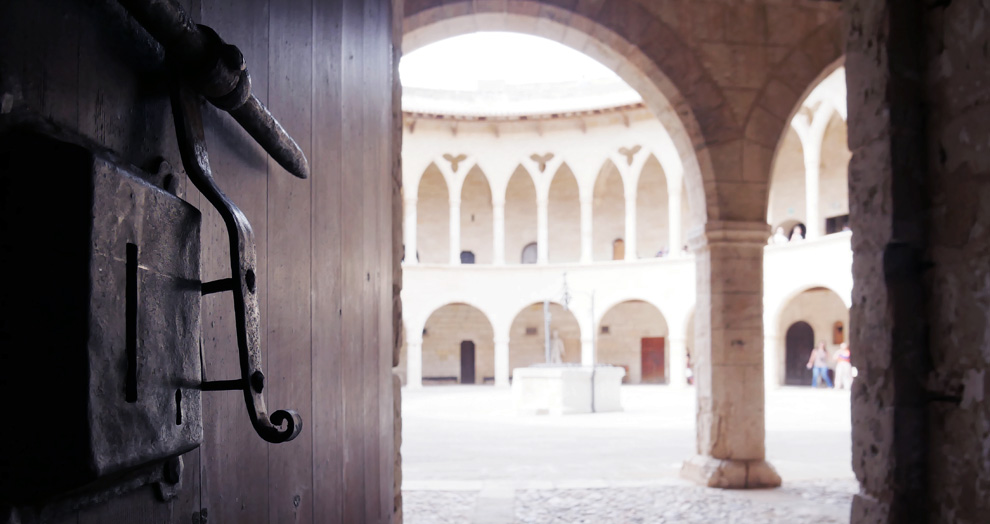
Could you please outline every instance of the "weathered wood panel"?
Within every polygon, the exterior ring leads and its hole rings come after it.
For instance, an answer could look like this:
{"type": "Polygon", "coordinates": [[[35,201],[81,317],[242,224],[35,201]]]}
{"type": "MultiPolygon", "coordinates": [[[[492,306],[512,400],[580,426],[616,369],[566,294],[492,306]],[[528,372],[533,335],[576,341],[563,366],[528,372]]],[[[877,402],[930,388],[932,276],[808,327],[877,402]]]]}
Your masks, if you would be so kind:
{"type": "MultiPolygon", "coordinates": [[[[204,393],[204,445],[185,456],[183,488],[172,502],[160,503],[147,486],[58,518],[65,523],[116,522],[390,522],[393,501],[392,386],[391,382],[393,273],[392,260],[393,182],[392,1],[182,0],[194,18],[214,28],[243,51],[253,80],[253,90],[301,145],[311,161],[312,178],[301,182],[281,170],[230,117],[206,104],[204,113],[210,157],[218,183],[252,221],[256,237],[268,409],[294,408],[304,416],[303,433],[292,443],[270,446],[253,433],[240,392],[204,393]]],[[[27,108],[86,136],[121,155],[128,162],[150,170],[161,157],[180,169],[160,48],[112,1],[41,0],[0,3],[0,93],[12,93],[18,109],[27,108]]],[[[204,297],[202,343],[205,377],[212,380],[239,376],[232,300],[223,293],[204,297]]],[[[229,276],[226,231],[218,215],[184,179],[179,191],[203,212],[202,276],[205,281],[229,276]]]]}
{"type": "Polygon", "coordinates": [[[313,294],[313,358],[312,362],[313,406],[312,416],[314,485],[313,510],[314,523],[343,524],[343,454],[344,430],[342,334],[342,317],[344,305],[342,298],[342,231],[348,225],[341,223],[343,170],[342,67],[342,4],[338,2],[315,2],[313,15],[314,33],[313,64],[313,150],[320,153],[311,157],[311,168],[315,174],[312,182],[313,294]]]}

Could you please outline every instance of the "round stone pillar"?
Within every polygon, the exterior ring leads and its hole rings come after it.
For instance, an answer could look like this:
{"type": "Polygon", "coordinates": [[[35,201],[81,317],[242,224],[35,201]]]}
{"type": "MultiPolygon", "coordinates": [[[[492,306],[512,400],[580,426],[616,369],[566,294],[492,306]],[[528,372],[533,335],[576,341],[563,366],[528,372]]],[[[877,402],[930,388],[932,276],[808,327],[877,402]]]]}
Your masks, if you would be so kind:
{"type": "Polygon", "coordinates": [[[698,454],[685,462],[680,473],[683,477],[709,487],[732,488],[762,488],[780,486],[781,479],[772,466],[765,461],[763,293],[763,251],[770,229],[766,223],[748,222],[710,222],[695,232],[690,241],[696,262],[697,295],[694,374],[697,397],[696,430],[698,454]]]}

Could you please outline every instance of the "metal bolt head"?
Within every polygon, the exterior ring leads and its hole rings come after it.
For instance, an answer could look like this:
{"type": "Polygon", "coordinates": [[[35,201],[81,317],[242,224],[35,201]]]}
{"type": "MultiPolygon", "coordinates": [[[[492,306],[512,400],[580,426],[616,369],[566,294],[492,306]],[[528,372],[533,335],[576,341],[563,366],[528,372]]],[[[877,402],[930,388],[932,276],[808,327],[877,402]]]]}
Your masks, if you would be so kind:
{"type": "Polygon", "coordinates": [[[250,380],[252,389],[257,393],[261,393],[264,387],[265,375],[259,370],[254,372],[251,376],[250,380]]]}

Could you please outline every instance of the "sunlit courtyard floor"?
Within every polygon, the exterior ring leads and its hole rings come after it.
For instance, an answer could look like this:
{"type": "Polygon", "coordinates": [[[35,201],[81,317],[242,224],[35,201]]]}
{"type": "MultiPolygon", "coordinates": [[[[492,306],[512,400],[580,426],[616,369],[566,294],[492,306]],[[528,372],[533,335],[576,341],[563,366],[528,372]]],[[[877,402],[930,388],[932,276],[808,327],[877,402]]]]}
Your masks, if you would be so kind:
{"type": "Polygon", "coordinates": [[[695,390],[674,390],[661,386],[622,386],[623,412],[564,416],[516,416],[510,390],[481,386],[439,386],[403,391],[403,491],[405,523],[519,523],[776,522],[847,522],[851,496],[857,489],[851,468],[849,392],[803,388],[784,388],[767,392],[767,457],[784,479],[784,487],[775,490],[727,491],[700,488],[678,479],[680,462],[694,453],[695,390]]]}

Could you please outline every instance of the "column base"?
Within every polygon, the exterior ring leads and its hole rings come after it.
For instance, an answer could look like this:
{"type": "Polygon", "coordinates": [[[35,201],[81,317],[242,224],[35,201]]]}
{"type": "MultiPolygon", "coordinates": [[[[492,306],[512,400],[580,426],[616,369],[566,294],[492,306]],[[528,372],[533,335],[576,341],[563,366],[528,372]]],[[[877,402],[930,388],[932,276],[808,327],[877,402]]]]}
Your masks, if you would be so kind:
{"type": "Polygon", "coordinates": [[[707,487],[727,489],[750,489],[779,487],[782,479],[772,466],[764,460],[725,460],[703,455],[697,455],[685,461],[680,472],[680,477],[707,487]]]}

